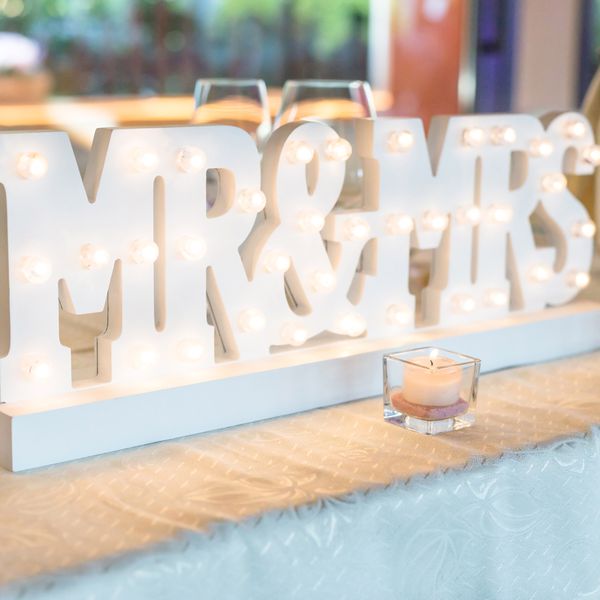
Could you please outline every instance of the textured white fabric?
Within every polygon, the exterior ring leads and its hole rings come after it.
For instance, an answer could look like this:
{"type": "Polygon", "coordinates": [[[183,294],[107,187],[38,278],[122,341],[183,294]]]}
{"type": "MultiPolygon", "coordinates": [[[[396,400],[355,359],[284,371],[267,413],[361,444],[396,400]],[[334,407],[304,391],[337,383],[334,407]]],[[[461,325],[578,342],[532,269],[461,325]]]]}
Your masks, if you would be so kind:
{"type": "Polygon", "coordinates": [[[349,599],[550,599],[600,598],[600,432],[592,427],[600,421],[600,353],[483,376],[476,427],[430,439],[383,422],[381,400],[364,401],[23,474],[0,473],[0,598],[112,599],[349,599]]]}

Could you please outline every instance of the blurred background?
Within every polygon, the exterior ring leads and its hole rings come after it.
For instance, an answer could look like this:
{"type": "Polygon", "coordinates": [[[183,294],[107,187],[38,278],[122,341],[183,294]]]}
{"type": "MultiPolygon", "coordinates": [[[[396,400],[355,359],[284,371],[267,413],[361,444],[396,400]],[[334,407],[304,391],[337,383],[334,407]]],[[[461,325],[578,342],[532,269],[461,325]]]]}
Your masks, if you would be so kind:
{"type": "MultiPolygon", "coordinates": [[[[192,95],[198,77],[263,78],[269,89],[270,112],[277,112],[278,90],[289,79],[324,79],[369,80],[379,113],[423,116],[464,111],[532,111],[570,108],[579,105],[597,67],[600,38],[600,0],[0,0],[0,104],[40,103],[48,98],[124,96],[170,96],[173,101],[153,110],[175,121],[189,117],[190,107],[173,99],[192,95]]],[[[0,109],[0,126],[43,119],[34,112],[20,117],[0,109]]],[[[120,123],[128,115],[116,115],[120,123]]]]}

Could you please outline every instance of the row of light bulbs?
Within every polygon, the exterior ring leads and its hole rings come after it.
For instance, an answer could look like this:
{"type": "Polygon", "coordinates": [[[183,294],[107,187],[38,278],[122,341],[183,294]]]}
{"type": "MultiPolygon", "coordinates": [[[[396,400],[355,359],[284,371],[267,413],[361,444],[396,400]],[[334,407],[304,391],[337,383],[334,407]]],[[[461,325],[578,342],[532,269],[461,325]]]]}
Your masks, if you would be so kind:
{"type": "MultiPolygon", "coordinates": [[[[515,128],[508,126],[494,126],[488,132],[480,127],[465,128],[462,133],[462,144],[471,147],[478,147],[484,144],[488,139],[494,145],[510,145],[517,141],[517,134],[515,128]]],[[[393,131],[387,136],[387,150],[393,153],[401,153],[409,150],[415,145],[415,136],[411,131],[407,130],[393,131]]],[[[554,151],[554,146],[551,141],[545,138],[539,138],[531,141],[529,148],[530,155],[534,157],[549,157],[554,151]]],[[[565,126],[564,133],[565,137],[574,140],[580,140],[586,136],[587,128],[583,121],[577,120],[568,122],[565,126]]],[[[600,166],[600,146],[594,144],[581,149],[581,159],[594,166],[600,166]]]]}
{"type": "MultiPolygon", "coordinates": [[[[27,355],[22,362],[21,369],[24,377],[32,381],[40,381],[48,379],[52,374],[51,364],[41,355],[27,355]]],[[[130,363],[133,368],[142,370],[154,367],[159,361],[159,352],[151,345],[137,344],[130,349],[130,363]]],[[[187,338],[180,341],[176,346],[176,356],[181,362],[192,363],[197,362],[203,358],[205,349],[201,341],[193,338],[187,338]]],[[[255,308],[247,308],[240,312],[238,319],[238,326],[243,332],[254,333],[261,331],[266,325],[266,318],[263,312],[255,308]]],[[[281,343],[298,347],[302,345],[308,340],[308,330],[300,324],[291,322],[284,325],[281,330],[281,343]]],[[[362,316],[357,313],[348,313],[340,316],[337,323],[341,332],[354,337],[362,334],[366,328],[366,322],[362,316]]]]}
{"type": "MultiPolygon", "coordinates": [[[[488,132],[480,127],[465,128],[462,133],[462,143],[467,146],[474,147],[480,146],[488,140],[495,145],[513,144],[517,138],[516,130],[509,126],[494,126],[488,132]]],[[[40,152],[24,152],[17,158],[17,171],[20,176],[27,179],[38,179],[44,176],[48,169],[48,161],[40,152]]],[[[207,159],[205,152],[200,148],[193,146],[185,146],[176,152],[175,160],[178,170],[189,173],[199,172],[206,167],[207,159]]],[[[314,147],[304,140],[292,140],[286,144],[285,154],[288,161],[294,164],[308,164],[313,160],[315,153],[314,147]]],[[[137,172],[147,172],[156,168],[159,163],[158,153],[146,148],[136,148],[131,151],[130,160],[132,169],[137,172]]],[[[338,161],[347,161],[352,153],[352,146],[348,140],[340,137],[334,137],[325,142],[324,152],[327,159],[338,161]]],[[[415,139],[414,135],[410,130],[391,131],[387,139],[387,148],[392,153],[405,152],[414,147],[415,139]]],[[[554,152],[554,146],[550,140],[543,138],[532,140],[529,149],[530,155],[537,157],[548,157],[554,152]]],[[[563,134],[568,139],[579,140],[585,137],[587,130],[585,123],[579,119],[565,123],[563,134]]],[[[595,166],[600,165],[600,146],[592,145],[581,149],[581,159],[595,166]]]]}
{"type": "MultiPolygon", "coordinates": [[[[24,256],[19,265],[19,271],[23,279],[30,283],[45,283],[52,275],[52,263],[44,257],[34,255],[24,256]]],[[[203,238],[188,235],[180,238],[177,243],[178,256],[188,261],[199,261],[207,254],[207,244],[203,238]]],[[[83,245],[80,250],[80,263],[84,269],[91,270],[102,268],[110,262],[110,254],[102,247],[89,243],[83,245]]],[[[159,255],[159,246],[151,240],[136,239],[130,246],[130,259],[137,264],[146,264],[155,262],[159,255]]],[[[266,273],[285,272],[291,267],[291,257],[282,250],[272,249],[266,251],[263,261],[263,268],[266,273]]],[[[409,234],[414,229],[414,220],[406,213],[393,213],[386,218],[386,232],[391,235],[409,234]]],[[[369,222],[359,217],[353,217],[348,219],[345,225],[346,237],[353,240],[366,239],[370,232],[369,222]]],[[[333,271],[315,271],[311,277],[311,288],[315,291],[328,291],[334,288],[337,283],[333,271]]],[[[442,231],[448,226],[448,214],[428,210],[423,217],[424,226],[428,229],[442,231]]],[[[458,222],[477,226],[481,219],[481,211],[476,205],[460,208],[457,216],[458,222]]],[[[596,226],[590,219],[573,223],[571,230],[573,236],[583,238],[593,238],[596,232],[596,226]]],[[[511,221],[513,214],[512,207],[505,205],[493,205],[489,210],[489,218],[496,223],[505,223],[511,221]]],[[[533,280],[544,280],[534,276],[533,280]]]]}
{"type": "MultiPolygon", "coordinates": [[[[22,152],[17,158],[16,168],[19,175],[26,179],[41,179],[48,171],[48,161],[40,152],[22,152]]],[[[195,173],[205,169],[207,162],[206,153],[200,148],[193,146],[186,146],[176,151],[175,162],[178,170],[188,173],[195,173]]],[[[160,162],[159,155],[151,149],[139,147],[133,149],[130,153],[130,165],[133,171],[140,173],[148,172],[157,168],[160,162]]],[[[307,164],[313,160],[316,151],[307,141],[295,140],[286,144],[286,156],[289,162],[307,164]]],[[[352,155],[352,146],[345,138],[336,137],[326,141],[324,149],[326,158],[337,161],[345,161],[352,155]]]]}
{"type": "MultiPolygon", "coordinates": [[[[340,333],[353,337],[361,336],[366,330],[366,319],[357,312],[345,312],[336,319],[336,327],[340,333]]],[[[266,317],[259,308],[246,308],[238,315],[238,325],[241,331],[247,333],[258,333],[266,327],[266,317]]],[[[50,364],[44,359],[38,356],[32,356],[25,359],[21,368],[26,378],[33,380],[45,380],[53,373],[50,364]]],[[[138,370],[152,367],[158,363],[159,357],[158,352],[151,346],[139,345],[133,348],[131,355],[131,365],[138,370]]],[[[204,348],[202,342],[188,337],[177,344],[177,356],[181,362],[196,362],[204,356],[204,348]]],[[[308,330],[299,323],[288,322],[281,328],[281,343],[298,347],[302,345],[308,340],[308,330]]],[[[407,305],[393,304],[386,309],[386,319],[389,324],[399,326],[408,325],[413,319],[413,313],[407,305]]],[[[469,294],[455,294],[451,300],[454,312],[467,314],[477,309],[477,300],[469,294]]],[[[483,304],[490,307],[502,307],[508,305],[509,296],[506,291],[499,289],[491,289],[484,292],[483,304]]],[[[529,275],[531,280],[540,283],[547,281],[552,277],[553,271],[545,265],[540,264],[530,268],[529,275]]],[[[589,273],[582,271],[573,271],[568,276],[569,284],[580,289],[586,287],[590,281],[589,273]]]]}
{"type": "MultiPolygon", "coordinates": [[[[472,295],[466,294],[455,294],[451,300],[453,310],[457,313],[470,313],[477,309],[477,301],[472,295]]],[[[506,291],[498,289],[492,289],[485,292],[483,298],[483,305],[490,307],[500,307],[507,306],[509,301],[509,296],[506,291]]],[[[529,277],[532,282],[537,283],[543,283],[551,279],[553,275],[553,270],[545,265],[540,264],[532,267],[529,271],[529,277]]],[[[587,287],[590,282],[590,275],[584,271],[573,271],[567,275],[567,281],[570,286],[580,289],[587,287]]]]}

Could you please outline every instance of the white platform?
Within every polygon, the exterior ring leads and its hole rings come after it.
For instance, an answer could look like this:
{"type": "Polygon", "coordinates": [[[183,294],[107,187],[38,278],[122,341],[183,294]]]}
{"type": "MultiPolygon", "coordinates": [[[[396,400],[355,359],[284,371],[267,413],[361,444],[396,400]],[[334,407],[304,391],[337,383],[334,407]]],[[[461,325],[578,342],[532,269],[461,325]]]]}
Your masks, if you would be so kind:
{"type": "Polygon", "coordinates": [[[382,354],[393,350],[424,345],[436,345],[482,358],[482,372],[554,359],[600,348],[600,303],[582,301],[558,308],[460,328],[423,330],[407,336],[382,341],[352,340],[275,356],[261,363],[221,365],[211,370],[212,380],[128,396],[125,388],[120,398],[102,399],[100,395],[116,391],[109,387],[80,393],[78,404],[43,406],[28,404],[6,404],[0,406],[0,464],[5,468],[17,471],[141,445],[377,395],[382,392],[382,354]]]}

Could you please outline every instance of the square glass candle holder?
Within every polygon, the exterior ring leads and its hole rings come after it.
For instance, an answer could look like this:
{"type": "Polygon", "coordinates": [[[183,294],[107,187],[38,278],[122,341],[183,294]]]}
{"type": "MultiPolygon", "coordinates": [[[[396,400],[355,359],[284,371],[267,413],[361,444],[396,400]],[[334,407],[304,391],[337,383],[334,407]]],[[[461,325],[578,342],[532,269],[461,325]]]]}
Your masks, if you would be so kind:
{"type": "Polygon", "coordinates": [[[434,435],[471,426],[474,422],[474,416],[480,367],[480,360],[466,355],[432,347],[424,347],[385,355],[383,360],[384,376],[384,418],[389,422],[420,433],[434,435]]]}

